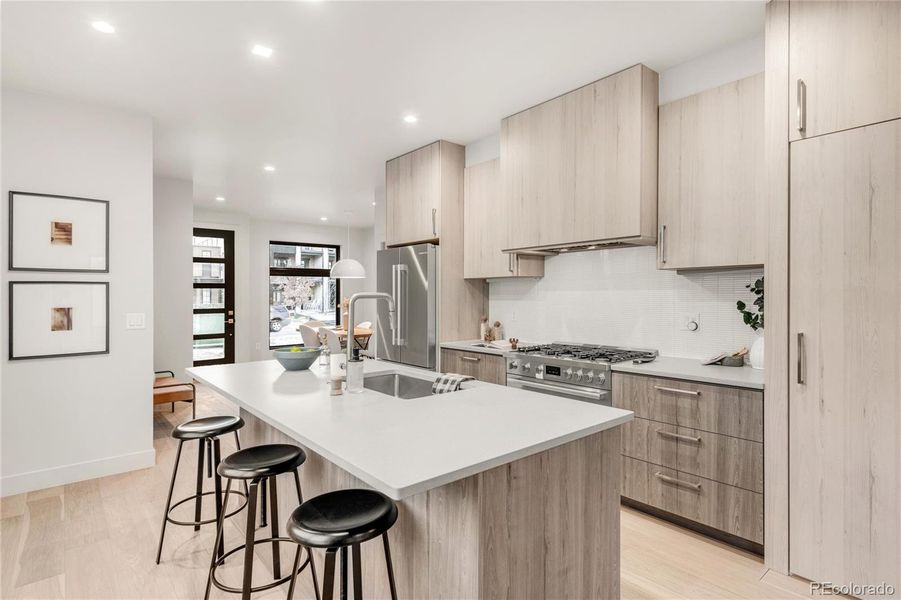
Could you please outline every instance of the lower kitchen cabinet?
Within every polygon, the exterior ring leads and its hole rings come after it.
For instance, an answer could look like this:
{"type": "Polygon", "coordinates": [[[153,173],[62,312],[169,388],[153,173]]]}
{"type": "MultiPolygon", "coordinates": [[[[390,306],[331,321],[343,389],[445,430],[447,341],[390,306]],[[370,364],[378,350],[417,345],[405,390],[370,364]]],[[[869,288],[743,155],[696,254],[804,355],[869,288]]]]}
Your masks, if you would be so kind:
{"type": "Polygon", "coordinates": [[[502,385],[506,385],[506,364],[503,356],[484,353],[470,352],[448,349],[441,349],[441,371],[447,373],[454,373],[471,376],[481,381],[502,385]]]}
{"type": "Polygon", "coordinates": [[[763,395],[761,391],[639,375],[616,373],[613,379],[613,406],[635,411],[635,419],[623,427],[622,449],[623,461],[623,497],[666,515],[673,515],[683,524],[698,524],[707,533],[724,533],[727,540],[749,542],[752,549],[761,550],[763,541],[763,395]]]}

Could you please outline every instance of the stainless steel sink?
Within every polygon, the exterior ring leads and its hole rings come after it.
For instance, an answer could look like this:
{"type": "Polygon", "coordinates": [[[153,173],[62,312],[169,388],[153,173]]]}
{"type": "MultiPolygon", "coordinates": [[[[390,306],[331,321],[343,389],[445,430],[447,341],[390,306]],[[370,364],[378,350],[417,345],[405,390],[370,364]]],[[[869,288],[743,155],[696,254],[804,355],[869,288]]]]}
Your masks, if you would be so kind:
{"type": "Polygon", "coordinates": [[[365,388],[388,395],[404,399],[413,399],[428,396],[432,394],[433,381],[414,377],[395,372],[365,375],[363,384],[365,388]]]}

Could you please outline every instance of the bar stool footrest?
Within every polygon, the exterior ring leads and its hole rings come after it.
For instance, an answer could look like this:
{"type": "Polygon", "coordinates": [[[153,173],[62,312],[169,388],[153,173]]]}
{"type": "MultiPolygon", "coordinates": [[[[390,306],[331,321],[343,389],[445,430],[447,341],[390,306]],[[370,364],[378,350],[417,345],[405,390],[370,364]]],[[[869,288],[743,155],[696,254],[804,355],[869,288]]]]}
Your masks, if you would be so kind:
{"type": "MultiPolygon", "coordinates": [[[[212,568],[211,578],[212,584],[219,589],[226,592],[238,594],[244,593],[243,589],[225,585],[216,578],[216,569],[223,564],[229,556],[245,549],[246,544],[242,544],[230,550],[217,559],[212,568]]],[[[289,581],[292,577],[294,573],[291,573],[279,579],[266,584],[250,588],[250,593],[256,593],[274,588],[289,581]]],[[[288,537],[269,537],[261,539],[254,540],[253,545],[276,542],[290,543],[291,546],[296,548],[297,544],[294,540],[288,537]]],[[[306,553],[306,557],[302,563],[298,566],[296,573],[299,574],[310,564],[312,557],[310,550],[305,547],[306,553]]]]}
{"type": "MultiPolygon", "coordinates": [[[[185,503],[196,500],[198,495],[194,494],[179,501],[172,505],[166,515],[166,520],[173,524],[183,526],[193,526],[204,525],[218,522],[216,517],[198,521],[181,521],[175,519],[169,515],[179,506],[185,503]]],[[[229,518],[242,511],[247,504],[247,496],[243,492],[237,491],[231,491],[229,496],[234,495],[242,497],[243,501],[236,509],[231,512],[226,514],[224,518],[229,518]]],[[[215,494],[215,491],[207,491],[200,494],[201,497],[215,494]]]]}

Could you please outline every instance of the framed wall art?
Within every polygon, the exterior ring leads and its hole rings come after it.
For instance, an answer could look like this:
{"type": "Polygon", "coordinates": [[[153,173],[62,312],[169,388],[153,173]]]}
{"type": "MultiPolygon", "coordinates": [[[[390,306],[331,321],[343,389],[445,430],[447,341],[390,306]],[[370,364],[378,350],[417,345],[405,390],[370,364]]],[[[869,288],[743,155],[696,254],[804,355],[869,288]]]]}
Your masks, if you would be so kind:
{"type": "Polygon", "coordinates": [[[109,282],[63,281],[11,281],[9,285],[9,360],[46,358],[109,353],[109,282]]]}
{"type": "Polygon", "coordinates": [[[25,192],[9,191],[9,270],[62,272],[109,272],[109,201],[25,192]]]}

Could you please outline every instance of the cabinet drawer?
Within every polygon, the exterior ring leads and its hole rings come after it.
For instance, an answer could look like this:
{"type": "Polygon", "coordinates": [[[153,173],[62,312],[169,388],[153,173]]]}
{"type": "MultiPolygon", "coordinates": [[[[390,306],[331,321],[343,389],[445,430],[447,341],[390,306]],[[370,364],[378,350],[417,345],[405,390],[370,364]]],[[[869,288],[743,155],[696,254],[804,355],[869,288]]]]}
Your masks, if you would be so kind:
{"type": "Polygon", "coordinates": [[[506,364],[503,356],[482,353],[445,349],[441,349],[441,371],[448,373],[454,373],[472,376],[479,380],[500,385],[506,385],[506,364]]]}
{"type": "Polygon", "coordinates": [[[758,391],[661,378],[616,373],[613,382],[613,406],[634,411],[636,416],[660,422],[759,442],[763,442],[763,394],[758,391]]]}
{"type": "Polygon", "coordinates": [[[763,540],[763,495],[743,489],[656,465],[643,461],[623,456],[623,496],[742,538],[761,544],[763,540]]]}
{"type": "Polygon", "coordinates": [[[632,457],[723,483],[759,493],[763,493],[763,445],[758,442],[662,423],[641,418],[636,418],[623,425],[623,454],[632,457]]]}

